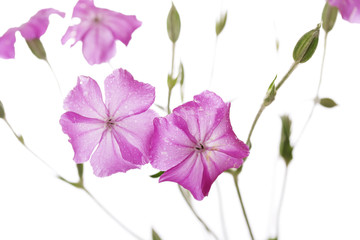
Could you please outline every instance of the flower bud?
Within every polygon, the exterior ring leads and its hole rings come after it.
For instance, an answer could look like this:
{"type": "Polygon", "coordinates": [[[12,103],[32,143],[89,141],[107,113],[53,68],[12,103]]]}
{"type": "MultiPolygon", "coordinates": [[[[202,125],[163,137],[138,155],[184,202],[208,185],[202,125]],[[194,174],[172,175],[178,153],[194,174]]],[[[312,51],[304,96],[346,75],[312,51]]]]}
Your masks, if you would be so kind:
{"type": "Polygon", "coordinates": [[[284,160],[286,164],[287,167],[293,158],[292,151],[293,151],[293,147],[292,147],[290,142],[291,128],[291,121],[289,117],[290,116],[284,115],[285,116],[281,116],[282,126],[281,134],[280,147],[280,155],[284,160]]]}
{"type": "Polygon", "coordinates": [[[225,14],[221,15],[220,19],[218,19],[220,20],[216,22],[216,26],[215,31],[216,29],[216,34],[217,36],[220,35],[220,34],[223,30],[225,26],[227,19],[227,11],[225,14]]]}
{"type": "Polygon", "coordinates": [[[327,108],[332,108],[338,105],[337,104],[334,100],[333,100],[330,98],[322,98],[319,100],[319,104],[327,108]]]}
{"type": "Polygon", "coordinates": [[[167,27],[168,35],[171,41],[174,43],[177,41],[180,33],[181,24],[179,15],[173,3],[172,6],[169,12],[167,19],[167,27]]]}
{"type": "Polygon", "coordinates": [[[337,16],[338,12],[338,8],[332,6],[327,3],[329,2],[326,2],[326,3],[323,10],[322,17],[322,27],[326,33],[327,33],[332,30],[333,27],[336,21],[337,16]]]}
{"type": "Polygon", "coordinates": [[[297,43],[294,49],[293,53],[293,57],[294,61],[299,63],[303,63],[307,61],[311,58],[315,51],[317,47],[319,37],[319,33],[320,25],[319,23],[316,28],[310,31],[303,35],[297,43]]]}
{"type": "Polygon", "coordinates": [[[26,40],[26,42],[32,53],[38,58],[42,60],[47,60],[46,56],[46,52],[40,39],[34,39],[30,40],[26,40]]]}

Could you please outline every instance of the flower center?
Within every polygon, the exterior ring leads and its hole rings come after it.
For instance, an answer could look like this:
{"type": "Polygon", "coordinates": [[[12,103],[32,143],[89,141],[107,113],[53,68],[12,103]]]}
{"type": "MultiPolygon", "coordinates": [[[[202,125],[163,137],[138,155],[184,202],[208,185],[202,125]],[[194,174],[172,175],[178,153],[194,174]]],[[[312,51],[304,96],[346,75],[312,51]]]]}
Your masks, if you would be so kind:
{"type": "Polygon", "coordinates": [[[106,123],[106,127],[107,129],[111,129],[115,126],[116,122],[112,119],[111,118],[107,120],[106,123]]]}
{"type": "Polygon", "coordinates": [[[195,147],[196,150],[199,151],[204,151],[205,149],[204,145],[202,143],[198,143],[195,147]]]}

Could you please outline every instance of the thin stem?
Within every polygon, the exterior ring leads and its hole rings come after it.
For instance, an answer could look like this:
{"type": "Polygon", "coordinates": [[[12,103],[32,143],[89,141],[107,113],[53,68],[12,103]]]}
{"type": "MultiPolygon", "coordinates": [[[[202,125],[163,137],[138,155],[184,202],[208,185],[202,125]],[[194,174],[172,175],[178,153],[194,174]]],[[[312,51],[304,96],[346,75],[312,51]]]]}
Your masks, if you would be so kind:
{"type": "Polygon", "coordinates": [[[215,239],[219,239],[218,238],[216,235],[208,226],[204,221],[198,214],[195,210],[192,205],[189,201],[182,189],[180,185],[178,185],[180,192],[188,206],[194,215],[204,227],[208,233],[209,232],[215,239]]]}
{"type": "Polygon", "coordinates": [[[86,193],[99,207],[112,219],[122,228],[136,239],[141,240],[143,239],[137,235],[120,222],[113,214],[98,201],[84,186],[82,189],[82,191],[83,189],[86,193]]]}
{"type": "Polygon", "coordinates": [[[279,201],[277,217],[276,222],[276,234],[278,240],[279,236],[279,229],[280,217],[283,203],[285,192],[287,180],[288,171],[288,167],[286,167],[284,175],[283,183],[281,191],[280,201],[279,201]]]}
{"type": "Polygon", "coordinates": [[[246,212],[245,208],[241,195],[238,183],[238,178],[236,174],[233,174],[233,177],[237,193],[240,203],[243,213],[243,214],[245,218],[248,229],[250,235],[252,240],[254,240],[254,238],[249,222],[246,212]]]}
{"type": "Polygon", "coordinates": [[[223,206],[222,196],[220,186],[220,185],[217,180],[215,183],[217,188],[218,196],[219,205],[220,219],[223,232],[223,239],[226,240],[228,239],[226,226],[225,222],[223,206]]]}
{"type": "Polygon", "coordinates": [[[171,73],[171,77],[173,77],[174,69],[174,65],[175,51],[175,43],[173,43],[172,48],[172,60],[171,73]]]}
{"type": "Polygon", "coordinates": [[[167,106],[167,114],[170,114],[171,113],[170,104],[171,97],[172,89],[169,89],[168,95],[167,106]]]}
{"type": "Polygon", "coordinates": [[[315,107],[319,102],[319,94],[323,76],[323,72],[325,59],[326,53],[327,39],[328,33],[325,33],[324,45],[324,49],[322,58],[322,62],[320,72],[319,82],[318,85],[315,98],[314,97],[314,102],[312,108],[308,117],[294,145],[296,145],[301,138],[307,127],[313,115],[315,107]]]}
{"type": "Polygon", "coordinates": [[[265,108],[266,108],[265,104],[263,103],[258,111],[258,112],[254,120],[250,130],[248,136],[246,143],[248,146],[251,142],[251,137],[257,123],[257,122],[265,108]]]}
{"type": "Polygon", "coordinates": [[[59,90],[61,96],[63,99],[63,95],[64,96],[62,91],[60,85],[59,81],[53,69],[48,60],[45,60],[51,70],[52,73],[56,81],[57,86],[59,90]]]}
{"type": "Polygon", "coordinates": [[[277,91],[288,78],[295,69],[298,66],[299,62],[294,62],[291,66],[287,73],[286,74],[282,79],[276,86],[276,89],[277,91]]]}

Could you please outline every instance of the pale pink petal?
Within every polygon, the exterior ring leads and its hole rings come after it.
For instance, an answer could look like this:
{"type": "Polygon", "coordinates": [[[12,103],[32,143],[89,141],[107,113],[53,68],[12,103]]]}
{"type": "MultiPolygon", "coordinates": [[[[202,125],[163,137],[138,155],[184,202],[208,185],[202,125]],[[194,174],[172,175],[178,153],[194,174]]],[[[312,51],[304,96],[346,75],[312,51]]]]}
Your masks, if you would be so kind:
{"type": "Polygon", "coordinates": [[[205,196],[202,191],[201,187],[203,172],[203,166],[202,162],[200,158],[200,154],[196,153],[192,153],[182,162],[176,166],[170,169],[160,176],[159,182],[167,181],[171,181],[175,182],[179,184],[191,192],[195,199],[202,200],[205,196]]]}
{"type": "Polygon", "coordinates": [[[111,175],[118,172],[125,172],[131,169],[138,168],[138,166],[129,162],[124,160],[121,155],[118,143],[113,135],[111,130],[106,130],[103,134],[98,147],[93,154],[90,161],[91,165],[92,165],[94,174],[99,177],[103,177],[111,175]]]}
{"type": "Polygon", "coordinates": [[[84,36],[82,40],[83,42],[82,50],[85,58],[90,65],[104,63],[102,62],[107,62],[115,55],[116,51],[115,40],[110,30],[99,25],[94,24],[84,36]]]}
{"type": "Polygon", "coordinates": [[[201,156],[201,160],[204,166],[203,177],[201,185],[202,191],[205,197],[207,196],[212,184],[220,174],[227,170],[231,168],[236,168],[240,167],[243,162],[242,158],[235,158],[220,152],[214,151],[204,151],[201,156]]]}
{"type": "Polygon", "coordinates": [[[186,159],[189,155],[195,151],[194,147],[196,143],[194,138],[189,136],[189,131],[185,125],[186,123],[175,125],[175,122],[181,123],[181,118],[173,114],[171,114],[164,118],[154,118],[154,133],[152,139],[150,153],[150,159],[152,166],[160,170],[165,171],[177,165],[186,159]]]}
{"type": "Polygon", "coordinates": [[[77,43],[75,42],[82,41],[86,35],[86,33],[90,30],[91,26],[91,23],[87,22],[82,22],[79,24],[74,26],[70,26],[67,30],[65,34],[62,38],[61,40],[62,44],[65,44],[69,39],[73,38],[74,40],[72,45],[71,46],[71,47],[77,43]]]}
{"type": "Polygon", "coordinates": [[[59,11],[51,8],[47,8],[49,9],[43,9],[39,11],[32,17],[30,19],[27,23],[24,24],[19,27],[19,31],[20,31],[22,36],[27,40],[37,39],[41,37],[46,31],[49,24],[49,16],[52,14],[56,14],[64,18],[65,17],[65,13],[59,11]]]}
{"type": "Polygon", "coordinates": [[[75,6],[73,12],[72,18],[76,18],[75,17],[79,18],[83,20],[91,18],[95,11],[96,11],[96,7],[94,5],[93,0],[79,0],[75,6]]]}
{"type": "Polygon", "coordinates": [[[0,38],[0,58],[9,59],[14,58],[15,56],[15,50],[14,45],[16,40],[15,35],[15,34],[18,29],[16,28],[11,28],[1,37],[0,38]]]}
{"type": "Polygon", "coordinates": [[[141,165],[149,162],[149,153],[150,141],[154,131],[153,121],[155,117],[158,117],[158,115],[155,111],[151,110],[147,110],[146,112],[139,114],[131,116],[122,120],[116,124],[114,131],[119,132],[131,146],[127,149],[127,144],[123,145],[119,143],[121,152],[124,159],[133,163],[141,165]],[[141,155],[135,160],[133,156],[127,157],[125,153],[130,151],[133,146],[141,155]]]}
{"type": "Polygon", "coordinates": [[[67,112],[61,116],[60,123],[62,127],[63,132],[69,136],[69,141],[72,145],[75,154],[74,157],[74,161],[77,163],[82,163],[90,159],[90,157],[97,144],[98,144],[105,129],[105,125],[102,121],[95,119],[86,118],[77,114],[73,112],[67,112]]]}
{"type": "Polygon", "coordinates": [[[136,19],[136,16],[132,15],[130,16],[115,12],[105,9],[101,9],[100,13],[101,13],[102,18],[101,20],[103,25],[110,29],[113,33],[114,37],[122,42],[126,45],[128,45],[129,41],[131,40],[131,36],[134,31],[141,26],[141,22],[136,19]]]}
{"type": "Polygon", "coordinates": [[[141,113],[147,110],[151,106],[155,99],[155,88],[149,84],[147,84],[134,80],[131,74],[125,70],[121,69],[117,69],[110,75],[106,78],[105,83],[105,103],[109,111],[111,117],[117,121],[121,119],[132,115],[141,113]]]}
{"type": "Polygon", "coordinates": [[[207,148],[217,151],[220,151],[229,155],[230,156],[241,159],[249,155],[249,150],[248,146],[238,139],[235,134],[232,128],[230,121],[229,115],[230,107],[230,103],[226,103],[225,112],[226,112],[221,121],[212,132],[211,136],[207,140],[205,143],[207,148]]]}
{"type": "Polygon", "coordinates": [[[343,19],[353,23],[360,23],[360,1],[356,0],[328,0],[328,2],[329,4],[338,8],[341,14],[343,19]]]}
{"type": "Polygon", "coordinates": [[[70,92],[64,101],[64,110],[71,111],[88,118],[95,118],[103,120],[107,120],[107,111],[102,99],[101,91],[96,81],[89,77],[80,76],[77,83],[76,87],[70,92]]]}

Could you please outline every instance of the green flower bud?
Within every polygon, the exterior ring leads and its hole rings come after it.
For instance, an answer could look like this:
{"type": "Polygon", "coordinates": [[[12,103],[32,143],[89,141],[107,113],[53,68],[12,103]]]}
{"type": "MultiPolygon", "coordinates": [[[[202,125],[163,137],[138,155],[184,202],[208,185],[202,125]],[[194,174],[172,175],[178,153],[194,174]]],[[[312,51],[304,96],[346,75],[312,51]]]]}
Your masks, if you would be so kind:
{"type": "Polygon", "coordinates": [[[295,62],[303,63],[307,61],[311,58],[314,53],[316,49],[318,44],[320,24],[318,24],[316,28],[310,31],[303,35],[297,43],[294,49],[293,54],[293,58],[295,62]]]}
{"type": "Polygon", "coordinates": [[[327,3],[329,2],[326,2],[326,3],[323,10],[322,17],[322,27],[326,33],[327,33],[332,30],[336,21],[337,16],[338,12],[338,8],[332,6],[327,3]]]}
{"type": "Polygon", "coordinates": [[[333,100],[330,98],[322,98],[319,100],[319,104],[327,108],[332,108],[338,105],[337,104],[334,100],[333,100]]]}
{"type": "Polygon", "coordinates": [[[292,147],[290,142],[291,128],[291,122],[290,118],[286,115],[282,116],[281,115],[282,127],[281,133],[280,148],[280,155],[284,160],[286,164],[287,167],[293,158],[292,151],[293,151],[293,147],[292,147]]]}
{"type": "Polygon", "coordinates": [[[26,42],[32,53],[38,58],[42,60],[47,60],[46,55],[46,53],[42,43],[41,43],[40,39],[34,39],[30,40],[26,40],[26,42]]]}
{"type": "Polygon", "coordinates": [[[173,3],[172,6],[169,12],[167,19],[167,27],[168,35],[171,41],[174,43],[177,41],[180,33],[181,23],[179,15],[173,3]]]}
{"type": "Polygon", "coordinates": [[[225,26],[227,19],[227,11],[225,14],[221,15],[220,19],[218,19],[220,20],[216,22],[216,26],[215,31],[216,29],[216,34],[217,36],[220,35],[220,34],[223,30],[225,26]]]}
{"type": "Polygon", "coordinates": [[[267,106],[271,104],[274,100],[276,95],[276,90],[275,81],[277,77],[277,75],[270,85],[267,91],[266,95],[264,99],[264,105],[267,106]]]}

